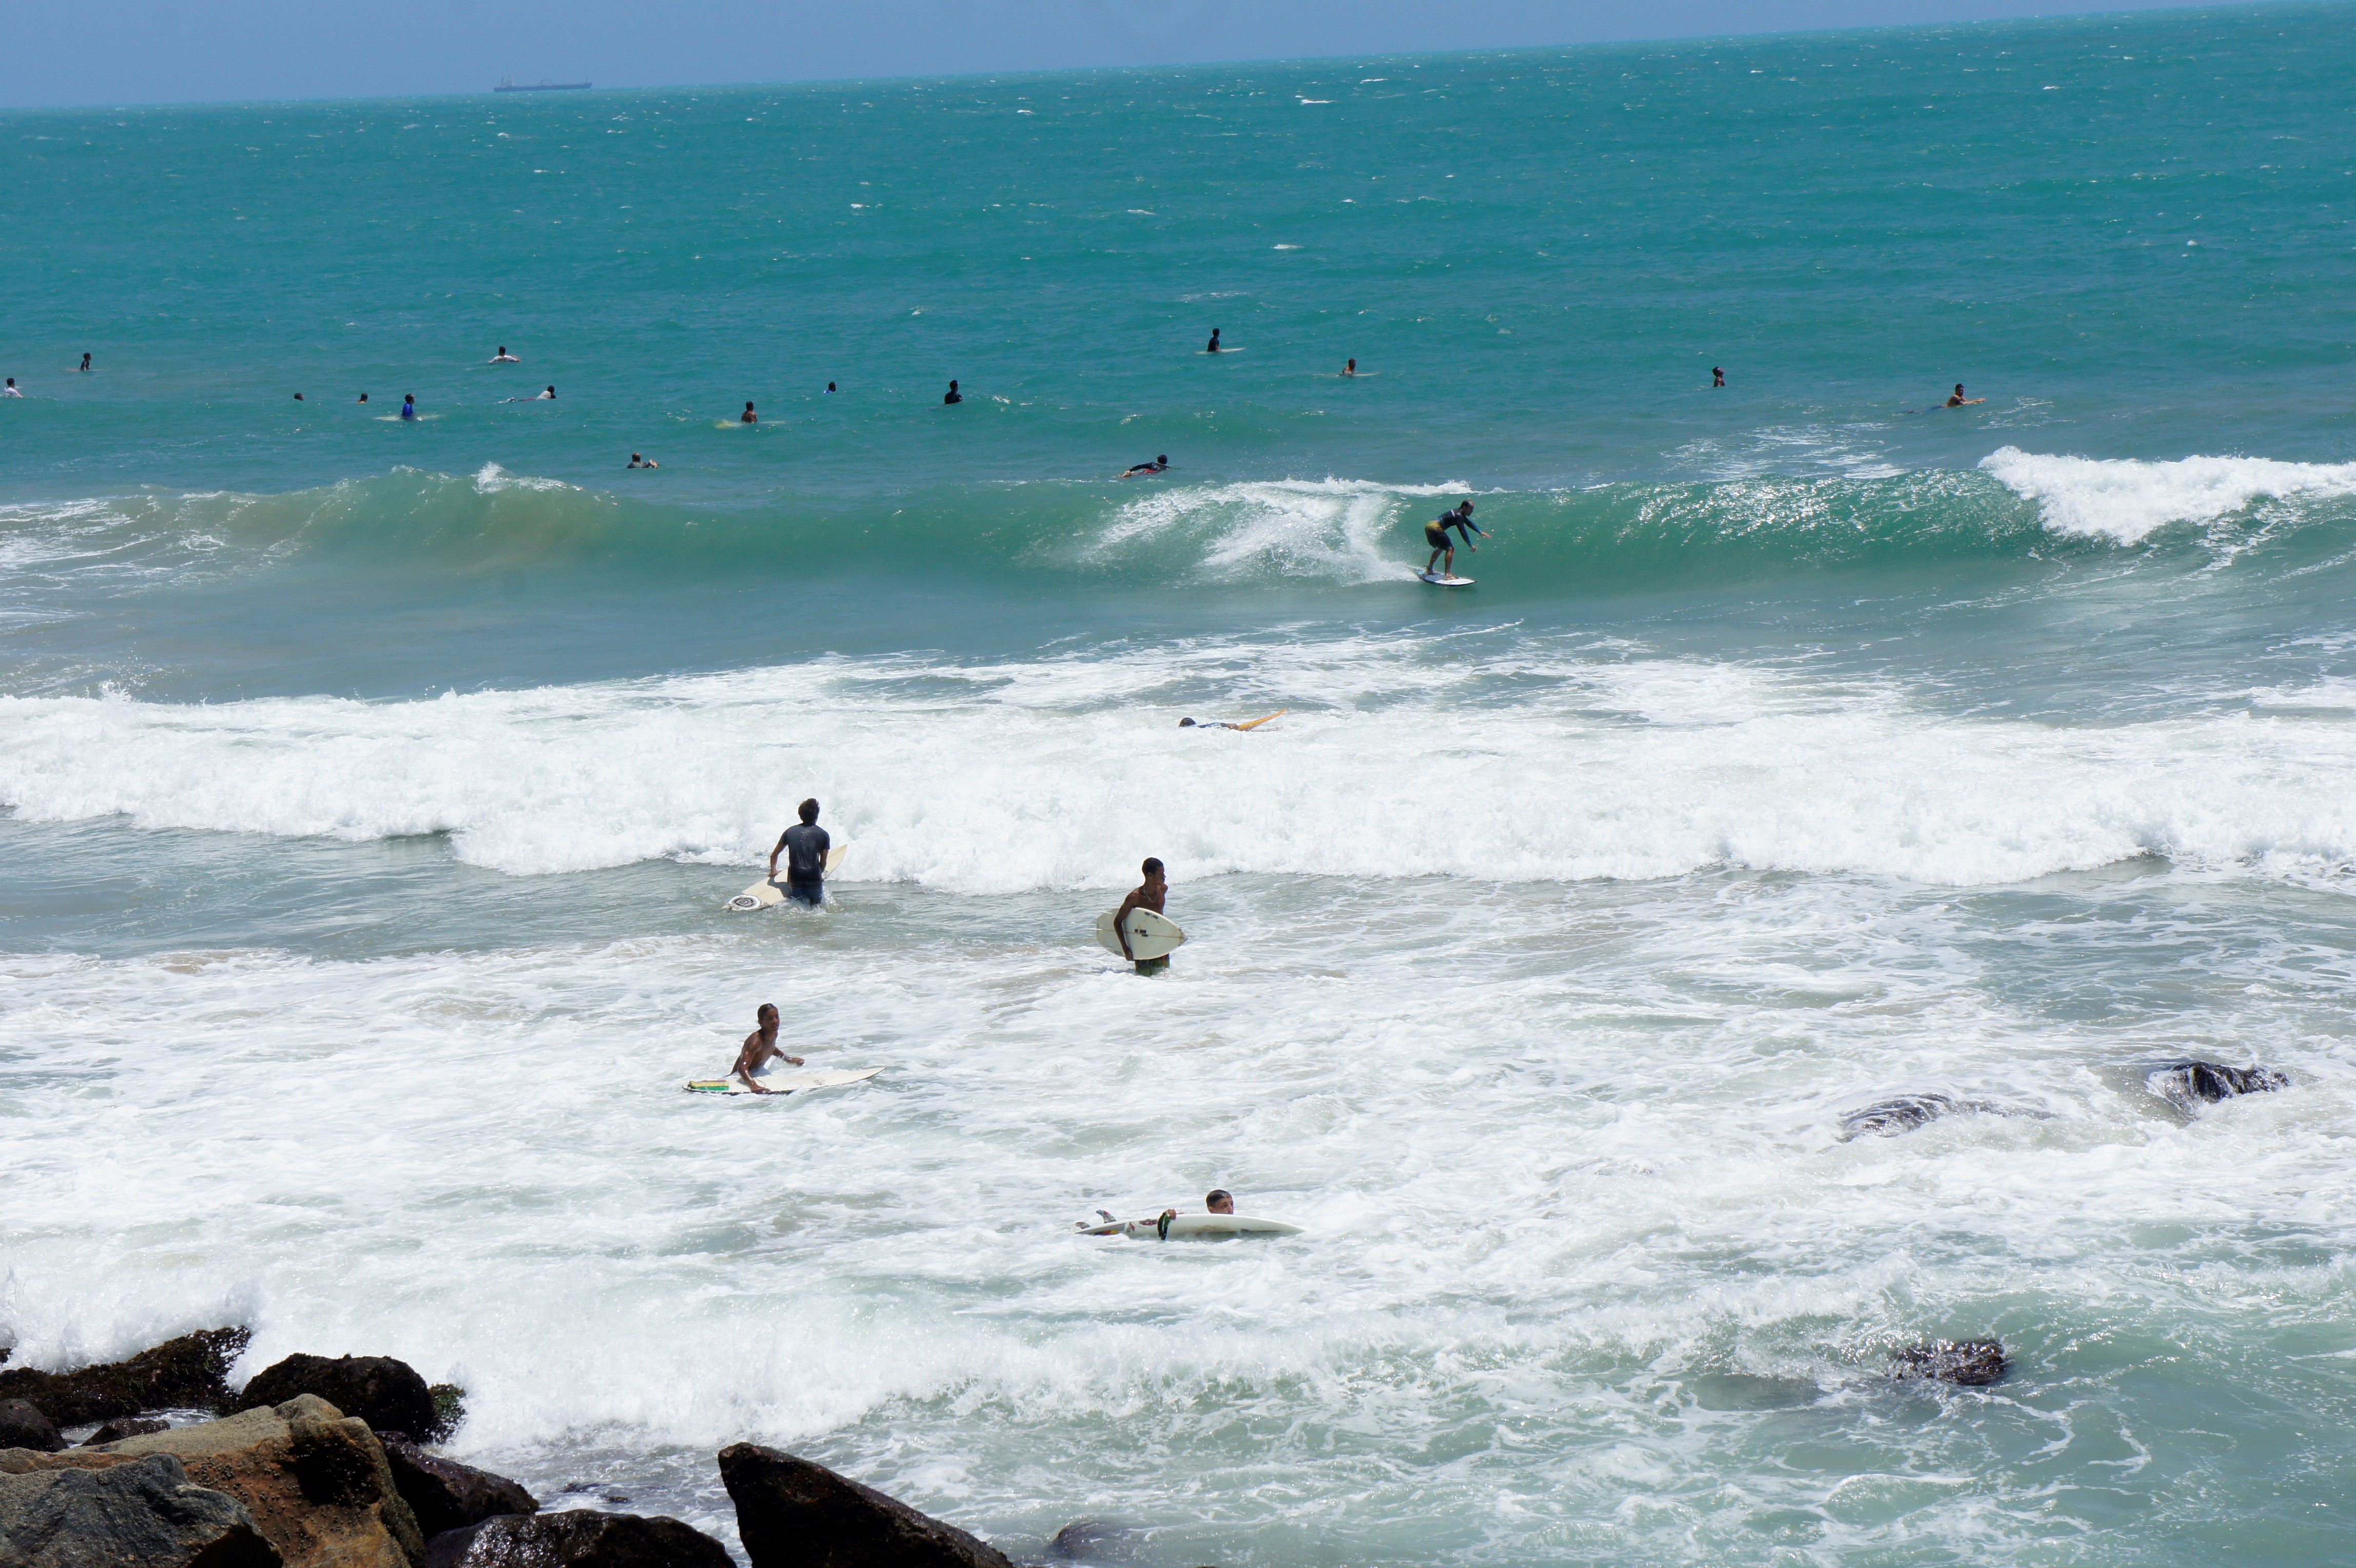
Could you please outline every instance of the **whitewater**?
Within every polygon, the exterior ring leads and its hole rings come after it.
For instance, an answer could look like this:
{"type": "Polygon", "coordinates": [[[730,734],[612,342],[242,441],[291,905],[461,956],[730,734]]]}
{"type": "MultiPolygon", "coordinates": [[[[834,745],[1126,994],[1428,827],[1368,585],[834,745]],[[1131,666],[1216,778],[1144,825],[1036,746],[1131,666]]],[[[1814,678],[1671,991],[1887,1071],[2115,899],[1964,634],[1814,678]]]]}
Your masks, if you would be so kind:
{"type": "Polygon", "coordinates": [[[565,1505],[674,1514],[737,1547],[712,1453],[742,1438],[798,1451],[1035,1560],[1073,1520],[1114,1520],[1137,1564],[2265,1564],[2348,1557],[2356,1142],[2356,443],[2338,382],[2356,326],[2342,8],[2274,7],[1575,50],[847,85],[1,114],[0,200],[69,220],[27,230],[0,299],[0,1336],[14,1365],[66,1368],[228,1323],[253,1328],[241,1377],[294,1351],[392,1355],[468,1391],[452,1451],[565,1505]],[[813,1068],[881,1067],[871,1084],[778,1103],[699,1097],[767,1001],[813,1068]],[[847,854],[821,910],[725,913],[807,795],[847,854]],[[1204,1245],[1081,1240],[1076,1221],[1198,1205],[1214,1186],[1304,1235],[1204,1245]],[[1188,940],[1164,976],[1133,976],[1089,939],[1153,854],[1188,940]],[[1894,1381],[1893,1355],[1937,1337],[2001,1339],[2011,1369],[1990,1389],[1894,1381]],[[2207,1104],[2169,1098],[2155,1074],[2186,1058],[2279,1070],[2287,1087],[2207,1104]],[[1422,521],[1475,499],[1474,589],[1425,587],[1422,521]],[[1856,1112],[1930,1094],[1967,1107],[1892,1137],[1857,1134],[1856,1112]]]}

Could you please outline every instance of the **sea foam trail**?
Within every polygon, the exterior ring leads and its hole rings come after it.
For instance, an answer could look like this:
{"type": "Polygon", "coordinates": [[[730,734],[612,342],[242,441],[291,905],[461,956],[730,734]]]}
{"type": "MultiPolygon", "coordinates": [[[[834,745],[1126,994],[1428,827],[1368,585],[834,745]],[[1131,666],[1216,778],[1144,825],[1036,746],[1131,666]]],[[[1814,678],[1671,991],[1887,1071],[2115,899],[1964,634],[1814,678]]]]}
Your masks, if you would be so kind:
{"type": "Polygon", "coordinates": [[[2057,532],[2133,545],[2169,523],[2213,521],[2244,510],[2257,501],[2341,498],[2356,495],[2356,464],[2309,464],[2254,457],[2198,456],[2168,462],[2033,454],[2008,446],[1984,458],[1979,467],[2021,496],[2038,502],[2046,524],[2057,532]]]}
{"type": "Polygon", "coordinates": [[[527,875],[669,858],[750,865],[805,793],[826,801],[828,824],[860,846],[848,875],[978,893],[1116,884],[1151,852],[1193,876],[1237,872],[1530,880],[1663,877],[1722,865],[1976,886],[2150,855],[2315,876],[2356,858],[2356,813],[2343,784],[2356,762],[2356,729],[2313,713],[2194,714],[2126,725],[2074,727],[1926,712],[1888,684],[1822,682],[1788,671],[1519,639],[1357,637],[1299,645],[1237,642],[999,663],[841,659],[724,674],[374,703],[311,697],[198,706],[83,698],[0,699],[0,800],[27,819],[58,822],[120,814],[143,826],[361,840],[445,832],[462,861],[527,875]],[[1290,715],[1260,733],[1181,731],[1178,717],[1246,717],[1289,706],[1290,715]]]}

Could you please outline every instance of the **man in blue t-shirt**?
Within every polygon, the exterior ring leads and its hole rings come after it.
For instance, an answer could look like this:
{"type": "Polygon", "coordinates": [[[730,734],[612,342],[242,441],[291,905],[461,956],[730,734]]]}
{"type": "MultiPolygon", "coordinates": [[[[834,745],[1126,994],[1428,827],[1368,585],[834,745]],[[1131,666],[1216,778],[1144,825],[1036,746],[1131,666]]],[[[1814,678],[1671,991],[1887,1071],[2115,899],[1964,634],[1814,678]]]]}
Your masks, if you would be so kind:
{"type": "Polygon", "coordinates": [[[777,880],[777,861],[780,854],[787,855],[787,898],[816,907],[823,902],[823,879],[830,842],[828,832],[816,825],[820,803],[814,798],[805,800],[798,808],[799,823],[786,829],[770,855],[768,875],[772,884],[777,880]]]}

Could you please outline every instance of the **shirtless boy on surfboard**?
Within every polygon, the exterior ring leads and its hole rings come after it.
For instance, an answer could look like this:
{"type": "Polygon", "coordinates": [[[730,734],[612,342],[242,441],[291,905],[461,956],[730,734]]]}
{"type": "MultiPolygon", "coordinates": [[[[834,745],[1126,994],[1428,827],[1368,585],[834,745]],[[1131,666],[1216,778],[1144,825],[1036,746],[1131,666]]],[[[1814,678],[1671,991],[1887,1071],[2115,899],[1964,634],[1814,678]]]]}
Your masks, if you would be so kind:
{"type": "Polygon", "coordinates": [[[733,1076],[756,1093],[771,1093],[752,1076],[772,1060],[781,1060],[791,1066],[804,1066],[804,1058],[786,1054],[777,1042],[780,1022],[778,1009],[772,1004],[763,1004],[756,1012],[757,1029],[745,1038],[732,1071],[733,1076]]]}
{"type": "Polygon", "coordinates": [[[1138,960],[1131,950],[1123,923],[1132,910],[1142,908],[1158,914],[1163,913],[1168,890],[1163,864],[1156,857],[1148,857],[1141,863],[1143,883],[1129,894],[1115,915],[1113,928],[1124,955],[1130,959],[1141,973],[1166,968],[1169,961],[1167,956],[1153,960],[1138,960]]]}

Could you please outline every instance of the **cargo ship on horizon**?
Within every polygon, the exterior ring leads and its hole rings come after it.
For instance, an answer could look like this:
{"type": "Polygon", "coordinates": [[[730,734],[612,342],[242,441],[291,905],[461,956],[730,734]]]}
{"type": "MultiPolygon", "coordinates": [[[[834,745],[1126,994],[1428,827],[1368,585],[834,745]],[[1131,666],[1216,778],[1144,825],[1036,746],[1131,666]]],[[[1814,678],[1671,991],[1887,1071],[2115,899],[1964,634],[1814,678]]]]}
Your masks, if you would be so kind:
{"type": "Polygon", "coordinates": [[[535,83],[517,83],[510,78],[504,78],[493,91],[499,92],[588,90],[592,85],[589,81],[568,82],[542,81],[535,83]]]}

